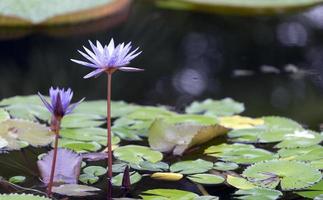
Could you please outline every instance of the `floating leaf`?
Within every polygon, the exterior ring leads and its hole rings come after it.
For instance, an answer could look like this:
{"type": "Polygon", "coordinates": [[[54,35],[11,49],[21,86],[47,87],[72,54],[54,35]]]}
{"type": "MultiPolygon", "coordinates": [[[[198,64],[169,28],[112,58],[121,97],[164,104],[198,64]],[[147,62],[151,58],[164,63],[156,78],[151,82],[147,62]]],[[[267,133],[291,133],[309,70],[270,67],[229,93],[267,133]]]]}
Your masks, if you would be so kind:
{"type": "Polygon", "coordinates": [[[140,162],[145,161],[145,160],[150,162],[154,163],[158,162],[162,160],[163,156],[160,152],[156,151],[153,150],[148,147],[135,145],[128,145],[117,148],[114,152],[114,156],[118,159],[129,163],[136,164],[140,164],[140,162]]]}
{"type": "Polygon", "coordinates": [[[138,141],[142,140],[140,136],[141,135],[142,135],[140,131],[136,130],[132,130],[124,127],[117,127],[113,126],[112,128],[112,132],[119,137],[124,140],[134,141],[138,141]]]}
{"type": "MultiPolygon", "coordinates": [[[[75,184],[78,182],[78,178],[80,174],[80,173],[82,158],[80,155],[68,150],[59,148],[57,152],[56,166],[55,171],[54,178],[54,182],[59,183],[68,183],[75,184]],[[65,162],[68,161],[68,164],[65,162]]],[[[39,160],[37,162],[38,167],[42,177],[42,181],[46,184],[48,184],[50,179],[51,168],[54,152],[54,150],[51,150],[48,154],[44,156],[39,160]]]]}
{"type": "Polygon", "coordinates": [[[295,0],[291,1],[287,0],[282,1],[262,0],[263,1],[251,0],[243,0],[245,1],[237,0],[230,1],[222,0],[168,0],[158,0],[157,2],[159,6],[166,8],[185,10],[193,10],[211,12],[223,14],[230,14],[255,15],[280,14],[284,12],[300,10],[315,6],[323,2],[320,0],[295,0]]]}
{"type": "Polygon", "coordinates": [[[86,174],[97,176],[99,176],[103,175],[107,172],[106,168],[99,166],[89,166],[85,168],[84,167],[83,172],[86,174]]]}
{"type": "Polygon", "coordinates": [[[214,164],[213,169],[219,170],[222,171],[234,170],[238,168],[240,166],[235,163],[227,162],[217,162],[215,163],[214,164]]]}
{"type": "Polygon", "coordinates": [[[143,107],[140,107],[133,112],[126,115],[128,119],[141,120],[153,120],[157,118],[168,117],[174,115],[176,115],[176,113],[169,111],[166,108],[162,107],[155,107],[147,106],[143,107]]]}
{"type": "Polygon", "coordinates": [[[200,159],[198,159],[196,160],[182,161],[175,163],[170,166],[170,171],[172,172],[176,172],[184,174],[192,174],[203,173],[208,171],[213,168],[213,163],[211,162],[200,159]]]}
{"type": "Polygon", "coordinates": [[[199,196],[196,194],[191,192],[173,189],[151,189],[153,190],[148,190],[143,192],[140,196],[145,200],[159,199],[162,200],[191,200],[196,198],[199,196]]]}
{"type": "Polygon", "coordinates": [[[263,149],[258,149],[251,145],[241,144],[220,144],[222,145],[217,145],[211,146],[206,149],[204,153],[210,156],[218,157],[219,158],[224,161],[228,161],[233,162],[240,164],[249,164],[259,162],[259,161],[270,160],[276,157],[273,153],[270,152],[263,149]]]}
{"type": "Polygon", "coordinates": [[[189,175],[187,178],[192,181],[196,183],[204,184],[208,185],[217,184],[223,183],[225,179],[222,177],[217,175],[211,174],[195,174],[193,175],[189,175]]]}
{"type": "Polygon", "coordinates": [[[48,198],[39,196],[30,194],[0,194],[0,199],[3,200],[51,200],[48,198]]]}
{"type": "Polygon", "coordinates": [[[105,122],[101,116],[92,114],[93,115],[88,114],[74,113],[69,115],[68,115],[63,118],[61,126],[64,128],[82,128],[97,127],[103,125],[105,122]]]}
{"type": "Polygon", "coordinates": [[[58,146],[60,147],[69,149],[74,151],[78,153],[90,152],[94,152],[99,150],[101,149],[101,145],[96,142],[84,142],[72,140],[65,139],[61,139],[59,142],[58,146]]]}
{"type": "Polygon", "coordinates": [[[9,181],[11,183],[18,184],[19,183],[23,183],[26,179],[26,177],[24,176],[14,176],[10,178],[9,181]]]}
{"type": "Polygon", "coordinates": [[[320,171],[314,168],[310,165],[298,161],[276,160],[264,162],[254,164],[254,165],[249,167],[243,172],[243,176],[248,178],[249,181],[261,187],[270,188],[274,188],[280,183],[282,190],[287,190],[300,189],[308,187],[312,185],[321,180],[322,176],[320,171]]]}
{"type": "Polygon", "coordinates": [[[5,121],[5,120],[10,119],[10,116],[8,112],[3,109],[0,108],[0,122],[5,121]]]}
{"type": "Polygon", "coordinates": [[[277,148],[291,148],[302,147],[306,147],[318,144],[323,140],[323,136],[318,133],[311,131],[307,130],[303,130],[301,131],[296,131],[290,134],[286,134],[284,137],[284,140],[275,146],[277,148]]]}
{"type": "MultiPolygon", "coordinates": [[[[112,178],[112,185],[116,186],[120,186],[122,185],[123,173],[121,173],[117,175],[112,178]]],[[[142,177],[139,173],[135,172],[133,172],[132,174],[131,172],[130,179],[130,183],[133,184],[134,184],[140,181],[142,177]]]]}
{"type": "Polygon", "coordinates": [[[260,119],[253,119],[248,117],[244,117],[235,115],[236,116],[232,116],[220,117],[219,120],[219,125],[220,125],[227,128],[234,129],[241,129],[252,128],[258,125],[262,125],[264,124],[264,120],[259,118],[260,119]]]}
{"type": "Polygon", "coordinates": [[[244,105],[241,103],[237,102],[230,98],[226,98],[221,100],[217,100],[207,99],[202,102],[194,102],[189,106],[185,109],[186,113],[195,114],[200,114],[202,113],[209,116],[229,116],[234,114],[238,114],[244,111],[244,105]]]}
{"type": "Polygon", "coordinates": [[[148,136],[149,145],[154,149],[162,152],[166,152],[173,151],[173,155],[180,155],[187,149],[193,146],[201,144],[210,140],[215,137],[220,136],[226,133],[228,130],[220,126],[216,125],[217,122],[215,118],[205,116],[189,115],[179,116],[171,117],[163,119],[158,119],[154,121],[149,130],[149,138],[148,136]]]}
{"type": "Polygon", "coordinates": [[[172,181],[177,181],[183,178],[183,174],[178,173],[164,172],[157,172],[153,174],[152,173],[151,178],[159,180],[172,181]]]}
{"type": "MultiPolygon", "coordinates": [[[[79,129],[63,129],[60,131],[60,135],[61,137],[73,140],[80,141],[87,141],[87,142],[91,141],[95,141],[103,145],[104,146],[106,146],[107,140],[107,130],[102,128],[81,128],[79,129]]],[[[116,145],[117,144],[121,141],[120,140],[118,137],[114,136],[112,138],[112,144],[116,145]]]]}
{"type": "Polygon", "coordinates": [[[293,160],[308,161],[312,161],[319,160],[323,158],[323,147],[319,145],[315,145],[313,146],[301,148],[281,149],[277,152],[280,157],[285,160],[293,160]]]}
{"type": "Polygon", "coordinates": [[[70,196],[88,196],[97,194],[95,192],[101,191],[100,190],[100,189],[93,187],[84,185],[72,184],[65,184],[57,187],[53,187],[53,192],[56,193],[63,195],[70,196]]]}
{"type": "Polygon", "coordinates": [[[238,196],[239,199],[248,200],[260,200],[258,199],[265,200],[275,200],[279,198],[279,197],[283,195],[280,191],[276,190],[269,189],[265,188],[253,188],[255,189],[243,190],[239,190],[233,194],[236,196],[238,196]]]}
{"type": "Polygon", "coordinates": [[[228,175],[227,178],[227,183],[236,188],[244,190],[248,190],[258,187],[256,186],[252,183],[245,179],[241,177],[239,177],[228,175]]]}
{"type": "Polygon", "coordinates": [[[134,164],[131,165],[131,168],[138,170],[151,171],[164,171],[168,170],[169,166],[167,163],[163,162],[152,163],[147,161],[142,161],[144,162],[140,162],[138,165],[134,164]]]}
{"type": "Polygon", "coordinates": [[[99,179],[99,177],[91,174],[81,174],[79,177],[79,179],[82,183],[87,184],[92,184],[96,183],[99,179]]]}
{"type": "Polygon", "coordinates": [[[28,104],[41,105],[43,104],[40,99],[38,95],[28,95],[26,96],[16,96],[8,98],[2,99],[0,102],[0,106],[6,106],[16,104],[28,104]]]}
{"type": "Polygon", "coordinates": [[[194,198],[194,200],[219,200],[219,197],[213,196],[201,196],[194,198]]]}
{"type": "Polygon", "coordinates": [[[37,119],[42,119],[40,120],[46,121],[50,119],[50,114],[47,109],[43,106],[42,105],[26,104],[12,104],[14,105],[10,105],[5,108],[10,114],[13,118],[18,119],[23,119],[33,121],[37,121],[37,119]]]}
{"type": "Polygon", "coordinates": [[[49,129],[48,127],[33,122],[22,120],[13,120],[9,119],[11,120],[7,120],[0,123],[0,138],[5,140],[8,142],[8,146],[5,147],[9,150],[12,150],[19,149],[25,146],[26,142],[31,145],[34,146],[44,146],[50,144],[53,140],[54,135],[52,133],[49,129]]]}

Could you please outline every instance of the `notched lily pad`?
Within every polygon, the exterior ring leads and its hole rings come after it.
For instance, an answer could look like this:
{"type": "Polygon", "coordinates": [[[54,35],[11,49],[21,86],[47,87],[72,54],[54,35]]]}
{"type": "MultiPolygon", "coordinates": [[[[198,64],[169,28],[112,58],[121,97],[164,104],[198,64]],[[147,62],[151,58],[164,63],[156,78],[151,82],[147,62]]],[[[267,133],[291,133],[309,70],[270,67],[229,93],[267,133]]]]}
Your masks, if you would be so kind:
{"type": "Polygon", "coordinates": [[[264,188],[253,188],[255,189],[243,190],[239,190],[233,194],[236,196],[240,199],[247,200],[260,200],[258,199],[267,200],[275,200],[279,198],[279,197],[283,195],[281,191],[264,188]]]}
{"type": "Polygon", "coordinates": [[[175,163],[170,166],[170,171],[173,172],[185,174],[194,174],[203,173],[208,171],[213,168],[213,163],[211,162],[200,159],[198,159],[196,160],[181,161],[176,163],[175,163]]]}
{"type": "Polygon", "coordinates": [[[244,170],[243,175],[245,177],[251,182],[256,185],[262,187],[273,189],[277,187],[280,183],[280,186],[284,191],[289,190],[297,190],[308,187],[312,185],[321,180],[322,176],[321,172],[310,165],[298,161],[276,160],[270,161],[257,163],[251,166],[244,170]]]}
{"type": "Polygon", "coordinates": [[[195,174],[193,175],[189,175],[187,178],[192,181],[196,183],[204,184],[207,185],[220,184],[224,182],[226,180],[222,177],[217,175],[211,174],[195,174]]]}
{"type": "Polygon", "coordinates": [[[50,200],[50,198],[48,198],[36,195],[28,194],[0,194],[0,199],[3,200],[50,200]]]}
{"type": "Polygon", "coordinates": [[[162,153],[153,150],[148,147],[136,145],[127,145],[118,148],[114,151],[114,155],[117,159],[133,164],[139,164],[144,161],[148,161],[154,163],[161,161],[163,157],[162,153]]]}
{"type": "Polygon", "coordinates": [[[227,178],[227,183],[236,188],[244,190],[248,190],[258,187],[244,178],[235,176],[228,175],[227,178]]]}
{"type": "Polygon", "coordinates": [[[189,106],[185,109],[186,113],[193,114],[203,114],[209,116],[229,116],[231,115],[238,114],[244,111],[244,104],[242,103],[237,102],[230,98],[226,98],[221,100],[217,100],[207,99],[201,102],[194,102],[189,106]]]}
{"type": "Polygon", "coordinates": [[[140,196],[145,200],[159,199],[162,200],[179,200],[177,199],[186,200],[190,200],[194,199],[198,197],[198,195],[194,193],[186,191],[173,189],[151,189],[153,190],[148,190],[143,192],[140,196]]]}
{"type": "MultiPolygon", "coordinates": [[[[116,186],[120,186],[122,185],[123,173],[121,173],[117,175],[112,178],[112,185],[116,186]]],[[[133,173],[130,173],[130,183],[133,184],[134,184],[140,181],[142,177],[139,173],[135,172],[131,172],[133,173]]]]}

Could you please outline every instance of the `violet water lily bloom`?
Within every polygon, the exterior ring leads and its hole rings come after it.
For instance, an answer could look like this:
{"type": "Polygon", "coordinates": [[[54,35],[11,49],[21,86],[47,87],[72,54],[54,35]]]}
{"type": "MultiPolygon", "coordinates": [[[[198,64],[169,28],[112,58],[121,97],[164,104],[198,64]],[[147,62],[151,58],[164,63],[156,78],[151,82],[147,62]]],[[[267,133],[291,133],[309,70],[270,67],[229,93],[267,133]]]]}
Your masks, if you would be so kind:
{"type": "Polygon", "coordinates": [[[72,59],[70,60],[79,64],[95,69],[95,70],[83,77],[85,78],[98,77],[102,73],[110,70],[114,71],[115,70],[119,70],[129,72],[143,71],[143,69],[131,67],[126,67],[126,65],[130,64],[130,61],[137,57],[142,52],[140,51],[138,52],[139,47],[132,51],[129,51],[132,49],[131,42],[125,45],[124,43],[115,46],[113,38],[108,45],[102,46],[99,41],[96,42],[96,46],[90,41],[89,41],[92,51],[87,48],[83,46],[86,53],[82,52],[83,51],[78,51],[82,56],[89,61],[84,61],[72,59]]]}
{"type": "Polygon", "coordinates": [[[42,101],[46,107],[54,116],[62,118],[65,115],[69,114],[74,110],[77,105],[81,103],[84,99],[84,98],[79,101],[79,102],[71,104],[72,96],[73,98],[73,93],[71,89],[70,88],[66,90],[57,88],[55,89],[52,87],[49,89],[50,101],[49,103],[44,96],[40,93],[38,93],[39,96],[42,101]]]}

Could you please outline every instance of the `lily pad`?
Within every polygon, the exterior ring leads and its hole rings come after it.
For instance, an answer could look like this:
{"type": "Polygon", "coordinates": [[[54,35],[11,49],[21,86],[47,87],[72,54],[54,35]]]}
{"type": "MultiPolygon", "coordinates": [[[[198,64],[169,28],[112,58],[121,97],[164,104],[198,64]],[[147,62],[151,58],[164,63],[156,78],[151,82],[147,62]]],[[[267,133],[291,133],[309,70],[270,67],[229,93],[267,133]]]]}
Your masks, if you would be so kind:
{"type": "Polygon", "coordinates": [[[321,180],[321,181],[312,186],[308,188],[307,187],[305,191],[294,192],[297,194],[301,196],[306,198],[310,198],[312,199],[318,196],[323,195],[323,180],[321,180]]]}
{"type": "Polygon", "coordinates": [[[18,184],[19,183],[23,183],[26,179],[26,177],[24,176],[14,176],[10,178],[9,181],[11,183],[18,184]]]}
{"type": "Polygon", "coordinates": [[[53,187],[53,192],[56,193],[63,195],[70,196],[85,196],[96,195],[96,192],[100,191],[100,189],[93,187],[84,185],[74,184],[65,184],[57,187],[53,187]]]}
{"type": "Polygon", "coordinates": [[[262,187],[273,189],[277,187],[279,183],[283,191],[290,190],[295,190],[305,188],[310,186],[321,180],[322,176],[321,172],[310,165],[298,161],[276,160],[270,161],[257,163],[251,166],[244,170],[243,175],[245,177],[251,182],[256,185],[262,187]]]}
{"type": "Polygon", "coordinates": [[[185,200],[190,200],[194,199],[198,197],[198,195],[194,193],[186,191],[173,189],[151,189],[153,190],[148,190],[143,192],[140,196],[145,200],[150,200],[157,199],[157,198],[161,200],[180,200],[178,199],[185,200]]]}
{"type": "Polygon", "coordinates": [[[74,113],[69,115],[68,115],[63,118],[61,126],[64,128],[82,128],[97,127],[103,125],[105,122],[101,116],[92,114],[93,115],[87,114],[74,113]]]}
{"type": "Polygon", "coordinates": [[[264,124],[264,120],[260,118],[256,119],[253,119],[248,117],[244,117],[236,115],[232,116],[220,117],[219,120],[219,125],[220,125],[227,128],[234,129],[243,129],[252,128],[256,126],[259,126],[264,124]]]}
{"type": "Polygon", "coordinates": [[[301,10],[318,5],[323,2],[320,0],[296,0],[292,1],[286,0],[281,1],[265,0],[260,1],[256,0],[244,0],[246,1],[236,0],[229,1],[223,0],[170,0],[157,0],[159,6],[166,8],[176,9],[201,11],[224,14],[231,14],[238,15],[236,14],[249,15],[280,14],[286,12],[292,11],[301,10]]]}
{"type": "Polygon", "coordinates": [[[10,114],[13,118],[18,119],[23,119],[33,121],[37,121],[37,119],[40,119],[44,121],[48,121],[50,118],[50,114],[47,109],[43,106],[42,105],[26,104],[15,104],[5,107],[5,108],[10,114]]]}
{"type": "Polygon", "coordinates": [[[138,170],[149,171],[164,171],[168,170],[169,166],[167,163],[163,162],[152,163],[147,161],[142,161],[144,162],[140,162],[138,165],[134,164],[131,165],[131,168],[138,170]]]}
{"type": "Polygon", "coordinates": [[[127,145],[118,148],[114,151],[114,155],[117,159],[133,164],[140,164],[140,162],[147,161],[154,163],[161,161],[163,157],[162,153],[153,150],[148,147],[135,145],[127,145]]]}
{"type": "Polygon", "coordinates": [[[148,141],[150,146],[154,149],[162,152],[166,152],[173,151],[173,155],[181,155],[185,150],[189,148],[206,142],[218,136],[220,136],[226,133],[227,129],[223,127],[217,125],[217,120],[213,117],[193,115],[185,115],[183,116],[179,115],[177,116],[171,117],[163,119],[158,119],[154,121],[149,130],[149,134],[148,141]]]}
{"type": "Polygon", "coordinates": [[[318,144],[322,142],[323,140],[323,136],[318,133],[311,131],[307,130],[303,130],[301,131],[296,131],[290,134],[286,134],[284,137],[284,138],[285,139],[275,146],[277,148],[291,148],[302,147],[306,147],[318,144]]]}
{"type": "Polygon", "coordinates": [[[80,181],[85,184],[92,184],[96,183],[99,179],[99,177],[91,174],[81,174],[79,178],[80,181]]]}
{"type": "Polygon", "coordinates": [[[37,147],[41,146],[45,146],[51,143],[52,142],[54,138],[54,134],[49,130],[49,128],[43,125],[36,123],[28,121],[22,120],[13,120],[9,119],[11,120],[7,120],[0,123],[0,138],[5,140],[9,143],[8,144],[5,148],[9,150],[17,150],[21,148],[26,146],[26,142],[31,145],[37,147]]]}
{"type": "Polygon", "coordinates": [[[170,171],[173,172],[184,174],[194,174],[203,173],[208,171],[213,168],[213,163],[211,162],[200,159],[195,160],[183,161],[175,163],[170,166],[170,171]]]}
{"type": "Polygon", "coordinates": [[[195,174],[193,175],[189,175],[187,178],[192,181],[196,183],[198,183],[208,185],[219,184],[224,182],[226,180],[222,177],[217,175],[211,174],[195,174]]]}
{"type": "Polygon", "coordinates": [[[312,161],[321,160],[323,157],[323,147],[319,145],[315,145],[313,146],[301,148],[296,148],[280,149],[278,152],[278,154],[282,159],[287,160],[293,160],[308,161],[312,161]]]}
{"type": "Polygon", "coordinates": [[[189,106],[185,109],[186,113],[195,114],[203,114],[209,116],[229,116],[243,112],[245,108],[244,109],[244,104],[237,102],[230,98],[226,98],[221,100],[217,100],[207,99],[201,102],[194,102],[189,106]]]}
{"type": "Polygon", "coordinates": [[[240,164],[250,164],[262,161],[269,160],[270,160],[276,157],[277,156],[267,150],[256,148],[252,145],[240,144],[220,144],[222,145],[217,145],[211,146],[206,149],[204,153],[210,156],[217,157],[224,161],[234,162],[240,164]]]}
{"type": "Polygon", "coordinates": [[[48,198],[40,196],[29,194],[0,194],[0,199],[3,200],[50,200],[50,198],[48,198]]]}
{"type": "Polygon", "coordinates": [[[269,189],[265,188],[253,188],[255,189],[245,190],[239,190],[233,194],[236,196],[240,199],[247,200],[260,200],[258,199],[265,200],[275,200],[279,198],[279,197],[283,195],[280,191],[276,190],[269,189]]]}
{"type": "Polygon", "coordinates": [[[59,147],[66,148],[74,151],[78,153],[95,152],[101,149],[101,145],[99,143],[95,142],[85,142],[72,140],[64,139],[60,139],[58,145],[59,147]]]}
{"type": "Polygon", "coordinates": [[[95,176],[99,176],[103,175],[107,172],[106,168],[99,166],[89,166],[85,168],[84,167],[83,171],[86,175],[87,174],[95,176]]]}
{"type": "MultiPolygon", "coordinates": [[[[121,173],[117,175],[112,178],[112,185],[116,186],[120,186],[122,185],[123,173],[121,173]]],[[[130,174],[130,183],[133,184],[134,184],[140,181],[142,177],[139,173],[135,172],[134,172],[130,174]]]]}
{"type": "Polygon", "coordinates": [[[168,117],[174,115],[176,115],[177,114],[168,110],[164,107],[158,107],[146,106],[142,106],[144,107],[140,107],[133,112],[128,114],[127,113],[127,118],[137,120],[153,120],[157,118],[168,117]]]}

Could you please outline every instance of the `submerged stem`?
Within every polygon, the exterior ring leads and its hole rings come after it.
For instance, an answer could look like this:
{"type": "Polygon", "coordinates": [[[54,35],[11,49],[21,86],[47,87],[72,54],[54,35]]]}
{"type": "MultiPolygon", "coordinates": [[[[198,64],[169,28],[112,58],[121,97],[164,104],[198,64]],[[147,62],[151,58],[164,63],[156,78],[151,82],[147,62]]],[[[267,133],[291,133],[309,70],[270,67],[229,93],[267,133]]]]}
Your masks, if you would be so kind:
{"type": "Polygon", "coordinates": [[[60,119],[54,118],[52,121],[51,128],[54,132],[55,134],[54,151],[51,168],[50,179],[48,185],[47,192],[48,196],[52,197],[52,190],[54,179],[56,164],[57,157],[58,143],[59,135],[60,123],[60,119]]]}
{"type": "MultiPolygon", "coordinates": [[[[107,174],[109,181],[108,179],[108,183],[111,182],[112,176],[112,153],[111,134],[111,86],[112,72],[107,72],[108,77],[107,86],[107,138],[108,156],[108,167],[107,174]]],[[[107,189],[107,198],[108,200],[112,199],[112,191],[111,184],[107,184],[108,188],[107,189]]]]}

